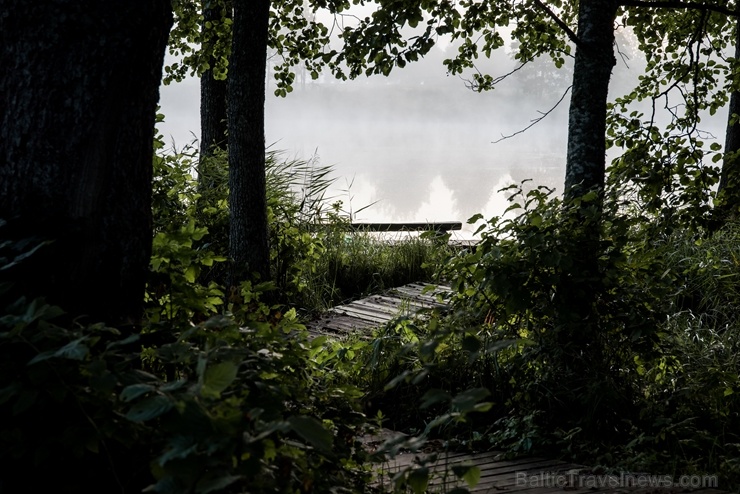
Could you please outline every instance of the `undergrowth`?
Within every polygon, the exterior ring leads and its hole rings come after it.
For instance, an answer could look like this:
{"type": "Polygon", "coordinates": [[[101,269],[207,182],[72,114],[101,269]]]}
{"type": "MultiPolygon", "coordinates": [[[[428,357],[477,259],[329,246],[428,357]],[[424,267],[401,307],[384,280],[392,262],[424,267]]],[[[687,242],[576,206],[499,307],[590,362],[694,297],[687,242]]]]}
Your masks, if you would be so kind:
{"type": "MultiPolygon", "coordinates": [[[[212,157],[207,188],[193,177],[197,155],[189,150],[155,157],[153,257],[146,296],[147,322],[139,331],[78,322],[40,300],[26,300],[0,285],[0,445],[0,459],[5,469],[0,490],[34,492],[54,482],[54,492],[110,491],[197,492],[371,492],[372,465],[402,450],[418,451],[431,441],[444,450],[500,449],[512,455],[546,455],[599,466],[605,471],[647,471],[666,476],[718,474],[722,490],[740,487],[739,318],[740,227],[731,223],[716,232],[702,229],[700,220],[685,228],[665,228],[660,219],[612,197],[589,194],[567,204],[546,189],[511,187],[508,215],[478,222],[481,241],[474,249],[455,253],[432,237],[393,242],[364,233],[350,233],[342,203],[327,198],[330,170],[314,161],[284,160],[277,152],[268,155],[273,283],[243,283],[240,293],[225,297],[223,287],[227,219],[224,157],[212,157]],[[402,314],[373,333],[344,339],[308,338],[301,318],[337,303],[409,282],[442,280],[451,285],[447,310],[432,309],[418,315],[402,314]],[[380,427],[405,432],[372,452],[360,439],[380,427]]],[[[424,461],[397,472],[389,481],[397,492],[425,493],[433,476],[424,461]]],[[[43,246],[23,238],[0,245],[0,272],[29,259],[43,246]]],[[[452,472],[466,487],[476,486],[482,473],[472,465],[452,472]]]]}
{"type": "Polygon", "coordinates": [[[509,216],[485,221],[480,231],[482,240],[473,252],[460,254],[445,265],[444,275],[452,282],[451,311],[430,313],[427,323],[400,318],[379,331],[370,342],[352,342],[354,363],[337,366],[337,379],[347,379],[364,389],[368,414],[380,414],[389,425],[425,439],[443,439],[446,448],[501,449],[514,455],[531,454],[559,457],[596,466],[606,471],[645,471],[662,475],[719,475],[719,487],[732,490],[740,486],[739,413],[738,391],[740,330],[737,323],[738,227],[731,224],[714,233],[676,229],[669,235],[631,215],[627,206],[608,200],[599,224],[598,283],[592,283],[587,319],[575,331],[563,291],[572,285],[574,256],[583,256],[582,246],[574,242],[588,225],[580,209],[577,214],[543,188],[525,191],[514,187],[509,216]]]}

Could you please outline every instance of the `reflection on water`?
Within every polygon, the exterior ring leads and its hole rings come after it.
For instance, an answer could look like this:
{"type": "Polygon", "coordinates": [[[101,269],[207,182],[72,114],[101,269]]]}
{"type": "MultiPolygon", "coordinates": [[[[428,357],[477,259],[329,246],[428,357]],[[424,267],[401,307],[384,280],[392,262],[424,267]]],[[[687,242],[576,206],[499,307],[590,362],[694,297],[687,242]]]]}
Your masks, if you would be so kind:
{"type": "MultiPolygon", "coordinates": [[[[537,106],[490,93],[484,94],[472,93],[463,87],[451,86],[442,91],[438,88],[420,88],[415,92],[404,91],[405,99],[399,99],[396,94],[376,88],[368,94],[358,89],[313,88],[284,99],[268,99],[266,129],[268,138],[275,148],[303,157],[317,152],[322,163],[333,165],[338,179],[333,192],[349,213],[360,210],[355,219],[366,221],[465,221],[477,212],[489,217],[501,215],[508,205],[505,194],[497,192],[504,187],[531,178],[535,184],[561,189],[564,176],[566,124],[565,111],[555,112],[549,120],[519,136],[496,144],[491,143],[502,134],[509,134],[527,125],[530,117],[536,116],[537,106]],[[448,92],[456,102],[454,106],[439,101],[448,92]]],[[[466,231],[471,232],[474,227],[466,225],[466,231]]]]}
{"type": "MultiPolygon", "coordinates": [[[[268,96],[266,104],[266,141],[273,149],[285,151],[286,156],[306,158],[318,153],[321,163],[333,165],[337,180],[332,192],[336,200],[342,200],[346,211],[356,212],[356,219],[367,221],[465,221],[477,212],[487,217],[501,215],[508,205],[504,194],[498,192],[502,187],[533,178],[533,183],[561,189],[564,175],[567,122],[567,101],[544,121],[523,134],[496,144],[491,142],[525,127],[553,102],[523,94],[519,88],[479,94],[470,91],[457,79],[447,78],[436,84],[420,84],[412,80],[390,85],[381,77],[370,83],[364,80],[343,84],[326,82],[308,83],[284,99],[268,96]]],[[[165,88],[162,93],[162,110],[166,116],[165,124],[160,127],[166,137],[172,136],[180,148],[199,133],[198,106],[198,82],[192,79],[181,84],[165,88]]]]}

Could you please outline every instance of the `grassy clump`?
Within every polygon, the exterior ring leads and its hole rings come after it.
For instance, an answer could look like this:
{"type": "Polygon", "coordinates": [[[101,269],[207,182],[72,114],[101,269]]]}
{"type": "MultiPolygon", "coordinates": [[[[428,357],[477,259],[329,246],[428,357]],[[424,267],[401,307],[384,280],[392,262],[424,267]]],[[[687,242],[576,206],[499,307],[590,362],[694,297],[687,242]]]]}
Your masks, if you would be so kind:
{"type": "Polygon", "coordinates": [[[394,287],[414,282],[432,282],[437,279],[438,267],[444,260],[452,254],[452,249],[432,238],[423,236],[419,237],[394,238],[386,234],[373,234],[365,232],[349,233],[339,229],[322,237],[323,253],[315,268],[316,276],[310,281],[318,303],[317,308],[321,309],[394,287]]]}

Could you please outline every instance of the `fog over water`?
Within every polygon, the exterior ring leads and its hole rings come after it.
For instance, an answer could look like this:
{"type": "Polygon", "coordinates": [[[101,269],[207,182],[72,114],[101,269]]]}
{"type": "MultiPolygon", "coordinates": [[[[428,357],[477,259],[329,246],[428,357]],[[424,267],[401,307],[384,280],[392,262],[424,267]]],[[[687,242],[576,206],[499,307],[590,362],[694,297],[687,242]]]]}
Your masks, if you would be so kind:
{"type": "MultiPolygon", "coordinates": [[[[393,72],[390,77],[376,76],[344,82],[323,75],[316,81],[296,79],[295,90],[284,99],[273,96],[274,82],[270,81],[266,104],[266,142],[274,149],[284,151],[287,157],[309,159],[316,153],[321,164],[332,164],[337,179],[331,194],[343,201],[345,210],[356,211],[373,202],[378,202],[355,216],[359,221],[464,221],[477,212],[489,217],[502,214],[508,204],[504,195],[496,191],[507,185],[526,179],[561,190],[564,177],[569,96],[543,121],[521,134],[495,144],[495,140],[523,129],[535,118],[555,104],[570,84],[571,71],[567,68],[557,71],[548,60],[535,63],[505,80],[493,92],[479,93],[469,90],[462,79],[446,75],[441,60],[450,56],[436,47],[426,59],[393,72]]],[[[166,122],[158,127],[169,142],[172,138],[179,148],[199,135],[199,85],[195,78],[163,88],[160,101],[166,122]]],[[[621,95],[639,74],[639,67],[621,65],[615,68],[611,97],[621,95]]],[[[485,68],[493,75],[506,73],[516,65],[502,50],[485,68]]]]}

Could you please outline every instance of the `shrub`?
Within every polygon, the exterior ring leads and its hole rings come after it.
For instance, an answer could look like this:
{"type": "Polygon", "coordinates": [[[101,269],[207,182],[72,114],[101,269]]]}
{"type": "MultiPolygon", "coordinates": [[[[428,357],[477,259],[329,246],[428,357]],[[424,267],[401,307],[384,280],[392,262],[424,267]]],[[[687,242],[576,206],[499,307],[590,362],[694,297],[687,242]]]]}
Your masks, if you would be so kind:
{"type": "Polygon", "coordinates": [[[365,466],[369,457],[357,439],[367,425],[356,400],[358,393],[350,386],[327,386],[318,376],[304,329],[296,321],[295,311],[277,313],[260,303],[259,287],[243,284],[241,310],[232,316],[218,316],[182,327],[171,325],[169,331],[125,333],[101,324],[79,326],[59,317],[62,311],[38,301],[0,297],[0,409],[2,446],[0,456],[4,469],[2,488],[12,492],[139,492],[149,484],[149,491],[170,493],[245,492],[362,492],[369,475],[365,466]]]}

